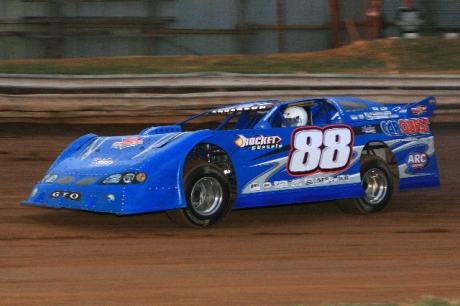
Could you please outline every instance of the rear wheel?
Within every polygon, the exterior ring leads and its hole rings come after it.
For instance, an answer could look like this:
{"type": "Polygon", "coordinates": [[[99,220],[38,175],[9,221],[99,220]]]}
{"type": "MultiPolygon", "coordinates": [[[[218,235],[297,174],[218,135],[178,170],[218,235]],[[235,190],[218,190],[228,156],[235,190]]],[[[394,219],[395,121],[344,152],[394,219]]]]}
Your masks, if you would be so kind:
{"type": "Polygon", "coordinates": [[[208,227],[220,222],[230,209],[230,185],[225,175],[220,168],[213,164],[201,161],[189,161],[185,163],[183,177],[185,198],[187,203],[187,208],[167,211],[166,213],[171,220],[179,225],[193,227],[208,227]]]}
{"type": "Polygon", "coordinates": [[[362,185],[366,193],[365,197],[350,199],[345,199],[337,200],[338,207],[345,212],[357,214],[369,214],[378,213],[386,209],[389,204],[390,203],[393,191],[393,176],[385,161],[380,158],[373,155],[362,155],[360,171],[362,185]]]}

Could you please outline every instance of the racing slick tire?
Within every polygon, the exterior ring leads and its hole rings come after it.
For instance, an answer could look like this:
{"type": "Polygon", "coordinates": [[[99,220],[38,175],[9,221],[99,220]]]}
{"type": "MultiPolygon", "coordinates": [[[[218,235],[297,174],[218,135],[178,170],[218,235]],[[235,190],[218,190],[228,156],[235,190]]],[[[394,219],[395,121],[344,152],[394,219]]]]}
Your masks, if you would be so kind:
{"type": "Polygon", "coordinates": [[[212,226],[222,220],[231,208],[230,201],[231,197],[230,186],[229,182],[222,170],[214,164],[202,161],[187,161],[184,166],[183,177],[184,191],[187,207],[183,209],[178,209],[166,211],[167,216],[175,223],[182,226],[203,228],[212,226]]]}
{"type": "Polygon", "coordinates": [[[366,197],[336,200],[336,203],[341,210],[347,213],[367,215],[381,212],[387,208],[391,200],[393,189],[393,176],[385,161],[378,157],[373,155],[362,155],[361,160],[360,173],[362,185],[366,193],[366,197]]]}

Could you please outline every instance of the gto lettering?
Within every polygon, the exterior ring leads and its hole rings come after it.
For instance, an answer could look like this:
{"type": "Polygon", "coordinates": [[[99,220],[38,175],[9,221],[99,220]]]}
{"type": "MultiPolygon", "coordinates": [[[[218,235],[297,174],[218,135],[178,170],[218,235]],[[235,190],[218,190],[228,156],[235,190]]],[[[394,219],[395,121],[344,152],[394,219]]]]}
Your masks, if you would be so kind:
{"type": "Polygon", "coordinates": [[[57,198],[62,197],[68,200],[79,201],[81,200],[81,193],[76,192],[60,191],[55,191],[51,193],[49,197],[52,198],[57,198]]]}
{"type": "Polygon", "coordinates": [[[353,146],[353,132],[350,127],[342,125],[332,125],[324,128],[314,127],[304,127],[297,129],[293,132],[291,143],[291,150],[288,158],[287,167],[288,173],[292,175],[307,175],[319,172],[331,172],[343,170],[348,166],[352,158],[353,146]]]}

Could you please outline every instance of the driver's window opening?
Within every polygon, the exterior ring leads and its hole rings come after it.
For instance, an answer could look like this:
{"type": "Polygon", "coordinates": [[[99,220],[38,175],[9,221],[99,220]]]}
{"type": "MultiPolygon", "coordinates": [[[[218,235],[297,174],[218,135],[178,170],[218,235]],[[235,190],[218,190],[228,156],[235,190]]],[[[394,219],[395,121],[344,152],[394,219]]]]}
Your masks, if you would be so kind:
{"type": "Polygon", "coordinates": [[[320,104],[315,101],[306,101],[308,102],[295,103],[287,105],[284,109],[280,109],[278,113],[273,117],[272,124],[273,127],[288,127],[307,126],[315,124],[313,117],[313,113],[312,109],[320,109],[320,104]]]}

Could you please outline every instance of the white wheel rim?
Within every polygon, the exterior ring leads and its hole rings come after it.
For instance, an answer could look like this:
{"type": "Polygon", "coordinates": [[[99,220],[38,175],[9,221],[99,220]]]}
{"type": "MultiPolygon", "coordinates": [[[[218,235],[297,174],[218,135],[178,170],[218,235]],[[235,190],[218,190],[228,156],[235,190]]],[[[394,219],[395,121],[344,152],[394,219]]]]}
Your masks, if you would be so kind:
{"type": "Polygon", "coordinates": [[[365,189],[366,195],[365,199],[372,205],[379,204],[385,197],[387,193],[388,186],[388,182],[384,174],[380,169],[374,168],[365,173],[362,182],[363,188],[365,189]]]}
{"type": "Polygon", "coordinates": [[[219,183],[217,179],[210,177],[202,178],[196,182],[191,191],[190,198],[191,204],[194,210],[200,215],[207,216],[212,214],[219,209],[222,203],[223,197],[223,192],[221,184],[219,183]]]}

